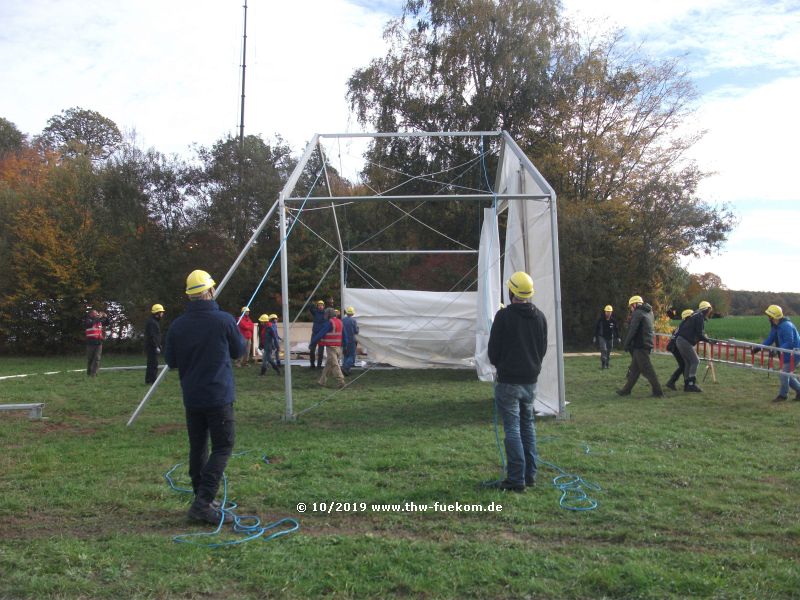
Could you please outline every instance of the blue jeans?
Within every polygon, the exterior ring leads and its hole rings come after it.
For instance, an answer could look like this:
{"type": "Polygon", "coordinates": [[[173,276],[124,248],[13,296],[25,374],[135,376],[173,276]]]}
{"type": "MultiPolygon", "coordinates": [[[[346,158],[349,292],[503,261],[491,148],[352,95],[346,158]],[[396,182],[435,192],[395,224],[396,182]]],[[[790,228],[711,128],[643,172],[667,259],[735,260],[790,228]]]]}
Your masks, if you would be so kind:
{"type": "Polygon", "coordinates": [[[356,353],[356,342],[350,342],[343,347],[343,355],[342,370],[346,372],[353,368],[355,363],[356,353]]]}
{"type": "Polygon", "coordinates": [[[792,374],[792,363],[789,359],[785,359],[781,368],[779,395],[786,397],[790,387],[796,392],[800,392],[800,382],[797,377],[792,374]]]}
{"type": "Polygon", "coordinates": [[[536,393],[536,384],[517,384],[497,383],[495,387],[495,400],[498,411],[502,419],[505,437],[504,441],[507,463],[507,478],[509,482],[519,485],[534,481],[537,473],[536,456],[536,441],[533,406],[536,393]]]}

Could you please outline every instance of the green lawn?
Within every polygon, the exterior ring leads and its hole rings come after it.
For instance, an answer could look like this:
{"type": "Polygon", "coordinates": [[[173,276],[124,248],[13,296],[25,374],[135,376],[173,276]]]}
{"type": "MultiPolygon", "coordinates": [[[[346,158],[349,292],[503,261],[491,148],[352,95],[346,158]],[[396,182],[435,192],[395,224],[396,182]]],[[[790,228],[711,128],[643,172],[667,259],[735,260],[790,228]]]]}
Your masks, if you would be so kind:
{"type": "MultiPolygon", "coordinates": [[[[462,371],[371,371],[340,393],[319,390],[307,368],[294,370],[297,411],[330,397],[295,423],[284,423],[281,379],[275,376],[257,377],[255,368],[237,370],[237,449],[253,451],[230,461],[230,493],[242,512],[271,520],[292,516],[301,522],[301,531],[275,540],[212,550],[171,541],[176,534],[211,530],[185,521],[188,499],[170,490],[162,475],[186,456],[187,446],[177,377],[172,372],[132,429],[124,425],[146,389],[142,371],[103,372],[95,381],[75,372],[0,381],[0,403],[46,401],[46,421],[29,421],[24,414],[0,413],[0,598],[263,598],[268,597],[593,598],[797,598],[800,587],[800,504],[796,501],[800,482],[800,403],[771,404],[778,380],[740,368],[718,367],[719,384],[704,384],[704,394],[671,393],[664,399],[651,399],[642,381],[626,399],[615,396],[627,366],[620,356],[603,372],[595,356],[566,359],[570,419],[538,421],[541,457],[600,486],[597,510],[573,513],[559,507],[560,492],[549,483],[556,472],[542,469],[537,487],[521,495],[482,489],[479,482],[499,476],[499,460],[492,424],[491,386],[462,371]],[[313,503],[502,504],[500,512],[314,512],[313,503]],[[299,501],[313,509],[299,515],[299,501]]],[[[84,367],[80,357],[49,360],[0,359],[0,375],[84,367]]],[[[674,367],[669,357],[654,358],[662,381],[674,367]]],[[[142,362],[111,355],[103,365],[142,362]]]]}

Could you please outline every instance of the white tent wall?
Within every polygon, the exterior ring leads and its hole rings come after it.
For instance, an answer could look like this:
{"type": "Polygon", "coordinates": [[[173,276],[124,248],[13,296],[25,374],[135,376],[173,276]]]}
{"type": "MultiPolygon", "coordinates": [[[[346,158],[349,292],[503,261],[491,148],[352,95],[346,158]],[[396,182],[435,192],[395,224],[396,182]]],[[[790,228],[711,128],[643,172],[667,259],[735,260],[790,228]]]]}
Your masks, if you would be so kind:
{"type": "Polygon", "coordinates": [[[384,363],[403,368],[474,368],[475,336],[475,316],[477,301],[477,292],[434,292],[399,290],[346,288],[344,294],[346,304],[355,307],[359,328],[359,344],[365,348],[372,362],[384,363]]]}
{"type": "MultiPolygon", "coordinates": [[[[558,415],[564,413],[563,374],[563,353],[561,339],[560,285],[557,256],[553,254],[557,245],[557,233],[554,229],[556,221],[554,213],[555,205],[553,192],[530,163],[526,164],[521,160],[515,143],[511,149],[507,144],[499,165],[496,194],[526,194],[543,196],[541,200],[510,200],[503,204],[508,211],[506,231],[504,263],[504,281],[517,271],[525,271],[533,277],[535,291],[533,302],[545,315],[548,325],[548,345],[537,387],[536,413],[558,415]]],[[[508,303],[508,290],[504,285],[504,301],[508,303]]]]}
{"type": "Polygon", "coordinates": [[[494,316],[499,307],[501,296],[500,247],[497,219],[497,214],[495,208],[489,208],[483,210],[484,216],[479,249],[478,272],[478,298],[475,345],[475,365],[478,378],[483,381],[494,381],[495,371],[488,358],[488,341],[494,316]]]}

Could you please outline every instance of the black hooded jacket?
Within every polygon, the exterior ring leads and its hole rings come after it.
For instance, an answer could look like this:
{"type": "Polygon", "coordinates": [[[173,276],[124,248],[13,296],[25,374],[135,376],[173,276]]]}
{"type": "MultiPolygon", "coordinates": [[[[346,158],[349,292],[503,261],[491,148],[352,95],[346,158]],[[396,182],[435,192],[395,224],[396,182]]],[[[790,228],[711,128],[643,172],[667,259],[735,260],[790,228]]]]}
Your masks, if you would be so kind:
{"type": "Polygon", "coordinates": [[[547,323],[544,314],[531,303],[513,303],[497,312],[492,325],[488,346],[488,358],[497,370],[497,379],[498,383],[527,384],[536,383],[541,369],[542,361],[547,349],[547,323]]]}
{"type": "Polygon", "coordinates": [[[631,318],[623,345],[624,351],[630,351],[634,349],[639,349],[652,350],[654,337],[654,317],[652,308],[648,303],[643,303],[632,312],[631,318]]]}

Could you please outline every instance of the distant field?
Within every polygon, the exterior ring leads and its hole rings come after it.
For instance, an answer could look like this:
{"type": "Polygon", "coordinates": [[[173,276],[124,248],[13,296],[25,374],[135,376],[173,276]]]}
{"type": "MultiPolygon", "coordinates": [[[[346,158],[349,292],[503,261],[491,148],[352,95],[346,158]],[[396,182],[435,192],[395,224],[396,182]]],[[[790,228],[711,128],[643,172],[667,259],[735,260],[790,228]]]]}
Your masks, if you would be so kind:
{"type": "MultiPolygon", "coordinates": [[[[747,341],[758,342],[762,341],[769,333],[769,324],[766,316],[729,316],[722,318],[709,320],[706,324],[706,333],[709,337],[717,339],[735,339],[747,341]]],[[[673,320],[672,322],[676,328],[680,320],[673,320]]]]}

